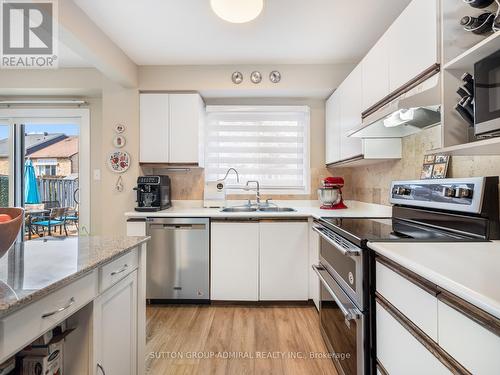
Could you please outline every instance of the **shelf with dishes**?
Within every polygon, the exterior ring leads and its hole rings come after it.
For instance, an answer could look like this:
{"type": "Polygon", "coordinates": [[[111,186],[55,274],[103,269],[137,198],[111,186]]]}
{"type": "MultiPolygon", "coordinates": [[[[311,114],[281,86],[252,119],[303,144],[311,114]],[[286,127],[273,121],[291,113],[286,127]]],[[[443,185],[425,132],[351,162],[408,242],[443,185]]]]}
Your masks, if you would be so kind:
{"type": "Polygon", "coordinates": [[[500,72],[497,68],[500,64],[500,32],[496,31],[500,25],[498,2],[491,0],[473,0],[471,1],[441,2],[442,54],[441,58],[442,64],[441,76],[442,82],[442,148],[438,150],[430,150],[429,153],[440,153],[452,155],[500,155],[500,139],[494,137],[500,135],[500,112],[489,104],[495,95],[489,87],[492,77],[497,77],[500,72]]]}

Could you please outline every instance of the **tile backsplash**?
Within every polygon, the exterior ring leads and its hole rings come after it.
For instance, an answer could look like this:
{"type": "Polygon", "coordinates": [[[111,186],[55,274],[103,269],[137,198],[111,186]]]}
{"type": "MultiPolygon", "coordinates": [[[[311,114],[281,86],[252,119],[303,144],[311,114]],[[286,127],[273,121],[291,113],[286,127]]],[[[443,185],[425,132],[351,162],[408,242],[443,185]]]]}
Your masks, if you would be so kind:
{"type": "MultiPolygon", "coordinates": [[[[304,200],[308,199],[317,200],[317,189],[320,185],[321,178],[332,175],[345,177],[346,185],[343,191],[345,199],[351,199],[370,203],[389,204],[389,193],[390,185],[393,180],[419,179],[423,160],[427,150],[440,147],[441,130],[439,125],[403,139],[403,156],[401,160],[387,161],[358,167],[328,169],[318,166],[311,168],[311,191],[309,195],[269,195],[263,194],[263,198],[304,200]]],[[[500,155],[498,156],[455,156],[451,159],[447,177],[496,176],[500,175],[500,155]]],[[[193,168],[189,171],[166,173],[171,177],[172,185],[172,200],[203,200],[204,170],[200,168],[193,168]]],[[[254,199],[254,194],[246,195],[230,195],[228,199],[254,199]]],[[[144,169],[143,173],[153,173],[153,170],[144,169]]]]}
{"type": "MultiPolygon", "coordinates": [[[[192,168],[188,171],[171,172],[170,174],[167,170],[155,170],[151,168],[143,168],[143,174],[167,174],[171,178],[172,200],[203,200],[204,184],[205,180],[204,175],[204,169],[200,168],[192,168]]],[[[266,199],[271,198],[277,200],[291,199],[296,200],[313,200],[317,199],[317,189],[320,185],[322,179],[332,174],[326,168],[321,167],[319,168],[311,168],[311,191],[309,195],[278,195],[262,194],[262,199],[266,199]]],[[[241,194],[229,195],[227,199],[234,199],[238,200],[245,199],[255,199],[255,194],[241,194]]]]}
{"type": "MultiPolygon", "coordinates": [[[[383,162],[361,167],[337,169],[332,170],[333,174],[344,176],[346,183],[345,195],[347,199],[353,199],[365,202],[383,204],[389,204],[389,191],[391,180],[419,179],[423,161],[426,151],[440,146],[441,128],[437,126],[403,139],[403,156],[401,160],[383,162]]],[[[496,176],[500,176],[500,156],[452,156],[448,172],[448,177],[496,176]]]]}

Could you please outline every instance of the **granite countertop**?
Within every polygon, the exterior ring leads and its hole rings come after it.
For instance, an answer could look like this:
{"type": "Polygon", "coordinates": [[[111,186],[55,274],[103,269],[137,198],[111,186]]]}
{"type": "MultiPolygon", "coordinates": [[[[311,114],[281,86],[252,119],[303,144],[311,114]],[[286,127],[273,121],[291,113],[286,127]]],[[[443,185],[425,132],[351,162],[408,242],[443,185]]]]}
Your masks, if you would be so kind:
{"type": "Polygon", "coordinates": [[[395,242],[387,243],[371,242],[367,245],[381,255],[386,257],[444,289],[496,317],[500,319],[500,287],[498,282],[500,267],[500,241],[490,241],[492,242],[442,243],[421,243],[395,242]]]}
{"type": "Polygon", "coordinates": [[[112,260],[139,245],[147,241],[149,237],[104,237],[75,237],[40,239],[14,244],[4,256],[0,258],[0,316],[5,315],[54,291],[96,268],[112,260]]]}
{"type": "MultiPolygon", "coordinates": [[[[165,210],[154,212],[139,212],[135,211],[127,212],[125,216],[131,218],[160,217],[199,217],[222,218],[274,217],[311,217],[315,218],[326,217],[392,217],[392,207],[383,205],[354,201],[346,201],[347,209],[333,210],[320,209],[320,205],[318,201],[277,200],[272,202],[280,207],[289,207],[294,208],[297,212],[282,212],[278,213],[266,212],[258,212],[228,213],[221,212],[221,208],[203,208],[202,201],[174,201],[172,207],[165,210]]],[[[246,201],[227,201],[227,207],[242,205],[246,201]]]]}

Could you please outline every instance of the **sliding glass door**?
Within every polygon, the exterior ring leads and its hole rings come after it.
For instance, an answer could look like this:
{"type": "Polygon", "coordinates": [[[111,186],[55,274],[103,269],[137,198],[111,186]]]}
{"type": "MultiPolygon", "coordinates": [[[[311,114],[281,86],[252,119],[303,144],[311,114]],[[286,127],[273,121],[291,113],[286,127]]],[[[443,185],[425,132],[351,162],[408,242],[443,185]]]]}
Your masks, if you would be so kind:
{"type": "Polygon", "coordinates": [[[23,119],[24,131],[22,135],[24,147],[24,156],[22,162],[24,166],[24,177],[23,182],[24,199],[23,203],[28,216],[26,232],[26,240],[46,236],[61,236],[65,237],[78,235],[79,225],[79,180],[80,154],[79,150],[80,126],[78,122],[73,119],[52,119],[38,118],[36,119],[23,119]]]}
{"type": "Polygon", "coordinates": [[[14,205],[14,197],[13,160],[14,143],[13,140],[13,129],[9,119],[0,119],[0,207],[8,207],[14,205]]]}
{"type": "Polygon", "coordinates": [[[50,236],[75,236],[79,233],[90,234],[90,114],[88,108],[20,108],[0,108],[0,206],[13,206],[24,207],[26,212],[25,225],[23,238],[27,240],[50,236]]]}

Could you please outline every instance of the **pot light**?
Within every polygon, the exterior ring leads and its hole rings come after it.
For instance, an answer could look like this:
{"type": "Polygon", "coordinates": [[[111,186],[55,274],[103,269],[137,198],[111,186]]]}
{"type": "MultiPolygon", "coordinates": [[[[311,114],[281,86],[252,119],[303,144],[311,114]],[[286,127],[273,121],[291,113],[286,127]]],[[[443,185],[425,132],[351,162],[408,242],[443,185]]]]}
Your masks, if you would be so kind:
{"type": "Polygon", "coordinates": [[[226,21],[233,23],[245,23],[253,20],[258,17],[261,12],[262,12],[264,0],[211,0],[210,2],[212,9],[217,16],[226,21]]]}

